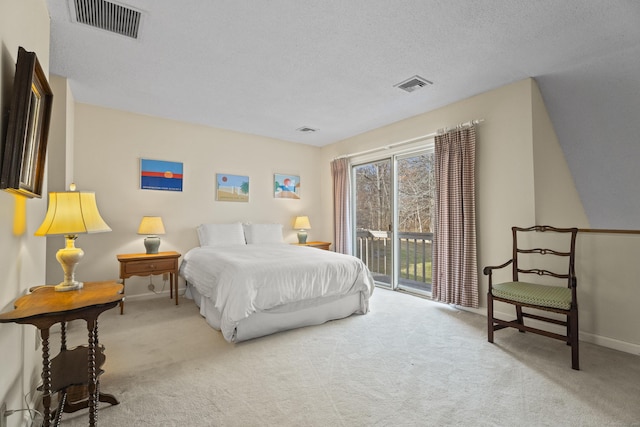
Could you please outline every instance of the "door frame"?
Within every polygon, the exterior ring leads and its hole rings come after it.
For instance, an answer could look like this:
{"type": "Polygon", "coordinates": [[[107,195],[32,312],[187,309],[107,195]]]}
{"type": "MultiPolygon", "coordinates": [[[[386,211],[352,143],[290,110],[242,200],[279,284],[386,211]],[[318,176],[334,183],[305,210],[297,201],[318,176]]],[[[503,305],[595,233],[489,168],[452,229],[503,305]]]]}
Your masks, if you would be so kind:
{"type": "Polygon", "coordinates": [[[349,221],[351,226],[352,253],[357,253],[356,249],[357,241],[356,235],[357,231],[356,226],[356,195],[354,190],[356,181],[355,172],[358,166],[379,162],[387,160],[390,162],[391,190],[391,199],[389,202],[391,211],[390,215],[391,221],[390,239],[392,259],[391,265],[390,284],[375,281],[375,285],[381,287],[392,290],[406,292],[422,296],[431,297],[431,292],[417,290],[400,284],[399,275],[400,266],[399,264],[400,248],[398,244],[398,233],[397,229],[398,219],[398,169],[397,164],[399,159],[407,158],[419,155],[425,152],[432,152],[434,149],[434,139],[426,140],[419,145],[402,148],[386,152],[353,158],[350,165],[350,176],[351,180],[350,189],[350,204],[353,208],[351,209],[349,221]]]}

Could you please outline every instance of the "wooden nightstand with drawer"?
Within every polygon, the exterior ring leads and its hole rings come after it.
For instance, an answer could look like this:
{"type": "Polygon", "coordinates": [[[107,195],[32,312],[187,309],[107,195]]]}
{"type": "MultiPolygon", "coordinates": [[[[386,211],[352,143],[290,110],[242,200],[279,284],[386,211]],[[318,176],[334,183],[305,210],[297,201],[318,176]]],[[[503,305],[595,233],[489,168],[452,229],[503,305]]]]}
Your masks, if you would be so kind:
{"type": "Polygon", "coordinates": [[[295,243],[295,245],[313,247],[325,250],[329,250],[332,243],[328,242],[316,241],[309,241],[311,242],[301,243],[295,243]]]}
{"type": "MultiPolygon", "coordinates": [[[[134,276],[144,276],[164,274],[169,274],[170,282],[170,299],[175,292],[175,304],[178,305],[178,260],[181,254],[174,251],[168,251],[155,254],[138,253],[134,254],[120,254],[116,256],[120,264],[120,277],[122,280],[124,294],[126,278],[134,276]]],[[[122,315],[124,310],[124,300],[120,302],[120,310],[122,315]]]]}

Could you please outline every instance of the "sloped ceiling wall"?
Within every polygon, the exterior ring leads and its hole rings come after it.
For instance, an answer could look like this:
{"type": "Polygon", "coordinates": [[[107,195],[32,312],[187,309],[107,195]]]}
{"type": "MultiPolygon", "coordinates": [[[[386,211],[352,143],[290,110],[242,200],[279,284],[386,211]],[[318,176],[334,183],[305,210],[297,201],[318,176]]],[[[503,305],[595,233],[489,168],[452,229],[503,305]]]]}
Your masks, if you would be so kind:
{"type": "Polygon", "coordinates": [[[628,48],[595,58],[585,63],[573,65],[561,71],[536,78],[548,109],[592,228],[640,229],[640,68],[638,62],[640,55],[640,46],[636,43],[628,48]]]}

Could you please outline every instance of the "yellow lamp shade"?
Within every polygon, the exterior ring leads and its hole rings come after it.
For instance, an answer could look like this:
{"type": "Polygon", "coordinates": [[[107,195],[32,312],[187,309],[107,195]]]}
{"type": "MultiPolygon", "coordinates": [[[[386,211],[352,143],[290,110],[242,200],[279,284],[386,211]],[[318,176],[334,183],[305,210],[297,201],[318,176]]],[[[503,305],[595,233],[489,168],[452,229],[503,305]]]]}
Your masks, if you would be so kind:
{"type": "Polygon", "coordinates": [[[311,228],[308,216],[299,216],[295,218],[293,229],[302,229],[306,230],[311,228]]]}
{"type": "Polygon", "coordinates": [[[137,234],[146,235],[158,235],[165,234],[165,229],[161,217],[148,216],[144,216],[141,221],[137,234]]]}
{"type": "Polygon", "coordinates": [[[49,195],[49,205],[45,218],[40,226],[35,233],[36,236],[55,235],[74,235],[88,233],[95,233],[112,231],[111,229],[102,218],[98,210],[94,192],[51,192],[49,195]]]}

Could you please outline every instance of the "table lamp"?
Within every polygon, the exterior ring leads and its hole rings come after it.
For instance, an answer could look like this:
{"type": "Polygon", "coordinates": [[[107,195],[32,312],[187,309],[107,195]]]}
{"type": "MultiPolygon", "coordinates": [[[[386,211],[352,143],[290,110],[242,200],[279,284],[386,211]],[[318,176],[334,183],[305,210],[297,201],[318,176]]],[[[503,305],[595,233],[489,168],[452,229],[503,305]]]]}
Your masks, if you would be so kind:
{"type": "Polygon", "coordinates": [[[297,234],[299,243],[302,244],[306,243],[307,239],[307,234],[306,230],[311,228],[308,216],[299,216],[295,218],[293,229],[294,228],[300,230],[297,234]]]}
{"type": "Polygon", "coordinates": [[[102,218],[98,210],[94,192],[82,192],[74,191],[76,186],[72,184],[70,192],[50,192],[48,209],[45,218],[35,233],[36,236],[65,235],[66,247],[57,251],[56,258],[61,265],[64,272],[64,281],[54,287],[56,291],[69,291],[83,288],[83,283],[75,280],[75,267],[84,255],[84,251],[80,248],[75,247],[75,241],[79,234],[107,232],[112,230],[102,218]]]}
{"type": "Polygon", "coordinates": [[[157,254],[160,244],[160,238],[157,236],[165,234],[165,229],[161,217],[148,216],[144,216],[141,221],[137,234],[147,235],[144,241],[147,254],[157,254]]]}

